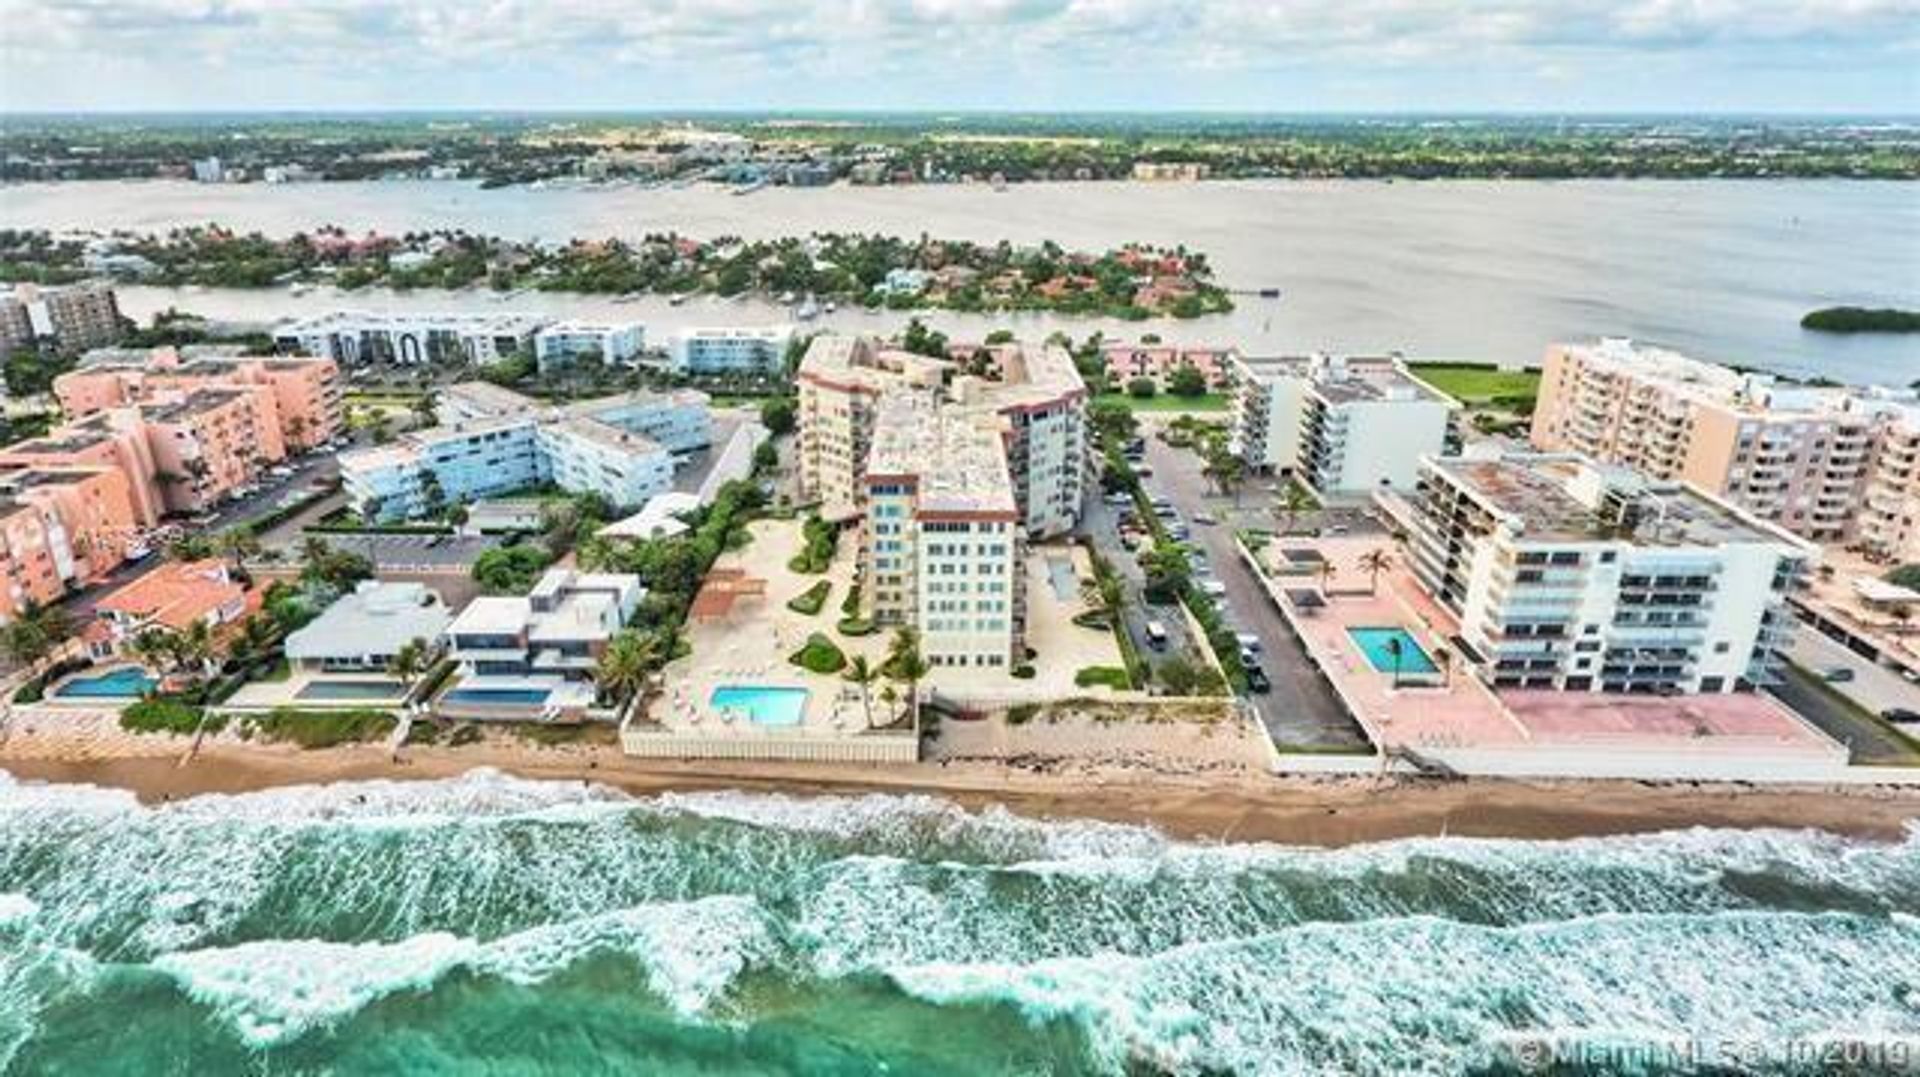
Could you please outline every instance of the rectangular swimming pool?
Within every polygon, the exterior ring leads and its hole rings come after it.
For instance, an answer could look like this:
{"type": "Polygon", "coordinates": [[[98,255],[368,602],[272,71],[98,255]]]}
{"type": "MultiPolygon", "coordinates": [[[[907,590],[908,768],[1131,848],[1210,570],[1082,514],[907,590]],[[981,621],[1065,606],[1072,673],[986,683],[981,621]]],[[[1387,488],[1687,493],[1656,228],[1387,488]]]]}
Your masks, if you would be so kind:
{"type": "Polygon", "coordinates": [[[1398,672],[1402,674],[1429,674],[1438,672],[1438,668],[1413,636],[1404,629],[1397,627],[1354,627],[1347,630],[1348,634],[1363,653],[1376,671],[1391,674],[1396,670],[1395,650],[1398,650],[1398,672]]]}
{"type": "Polygon", "coordinates": [[[722,686],[714,689],[710,697],[710,705],[717,711],[724,709],[744,710],[751,721],[759,725],[774,726],[790,726],[800,724],[804,717],[808,690],[803,688],[750,686],[722,686]]]}
{"type": "Polygon", "coordinates": [[[551,691],[546,689],[512,689],[456,688],[441,697],[443,703],[489,705],[536,706],[544,704],[551,691]]]}
{"type": "Polygon", "coordinates": [[[403,685],[392,682],[364,681],[312,681],[295,692],[295,698],[306,700],[397,700],[404,694],[403,685]]]}
{"type": "Polygon", "coordinates": [[[126,666],[101,674],[73,677],[53,691],[55,698],[132,698],[142,696],[156,685],[157,681],[141,667],[126,666]]]}

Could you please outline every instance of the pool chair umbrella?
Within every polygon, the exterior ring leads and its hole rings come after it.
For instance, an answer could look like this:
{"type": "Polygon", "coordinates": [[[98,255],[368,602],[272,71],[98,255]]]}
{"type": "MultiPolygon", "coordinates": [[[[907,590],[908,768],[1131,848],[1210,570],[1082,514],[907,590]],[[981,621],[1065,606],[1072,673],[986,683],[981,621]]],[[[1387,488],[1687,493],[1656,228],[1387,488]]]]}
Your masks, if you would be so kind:
{"type": "Polygon", "coordinates": [[[1397,690],[1400,686],[1403,649],[1400,638],[1391,636],[1385,640],[1386,649],[1392,660],[1392,687],[1397,690]]]}

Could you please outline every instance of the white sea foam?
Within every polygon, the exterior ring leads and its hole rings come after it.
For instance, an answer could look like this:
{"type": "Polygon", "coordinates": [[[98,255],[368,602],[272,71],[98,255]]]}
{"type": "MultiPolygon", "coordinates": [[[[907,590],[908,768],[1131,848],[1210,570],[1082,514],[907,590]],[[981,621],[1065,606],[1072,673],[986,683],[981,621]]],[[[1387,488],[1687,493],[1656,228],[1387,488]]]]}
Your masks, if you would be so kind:
{"type": "Polygon", "coordinates": [[[1240,1073],[1454,1071],[1513,1063],[1506,1051],[1519,1039],[1587,1037],[1624,1043],[1652,1043],[1694,1037],[1776,1045],[1856,1034],[1906,1041],[1920,1034],[1920,1012],[1887,990],[1920,974],[1920,932],[1893,920],[1831,914],[1725,913],[1664,916],[1607,916],[1499,929],[1425,917],[1354,924],[1310,924],[1251,938],[1181,947],[1151,956],[1099,955],[1024,963],[919,965],[890,970],[894,983],[927,1002],[1010,1005],[1036,1023],[1065,1019],[1081,1025],[1107,1063],[1119,1068],[1129,1057],[1144,1057],[1179,1073],[1214,1067],[1240,1073]]]}
{"type": "Polygon", "coordinates": [[[40,908],[37,902],[23,893],[0,893],[0,931],[16,930],[23,927],[36,916],[40,908]]]}
{"type": "Polygon", "coordinates": [[[746,969],[773,956],[776,947],[763,915],[750,900],[719,897],[688,903],[655,905],[612,912],[581,921],[551,925],[484,942],[436,931],[394,942],[343,943],[318,940],[261,940],[228,947],[164,954],[151,967],[173,979],[187,996],[211,1008],[252,1046],[273,1046],[350,1016],[376,1000],[408,991],[427,991],[447,973],[460,969],[535,984],[597,952],[628,953],[644,967],[649,987],[679,1014],[693,1018],[708,1009],[746,969]]]}

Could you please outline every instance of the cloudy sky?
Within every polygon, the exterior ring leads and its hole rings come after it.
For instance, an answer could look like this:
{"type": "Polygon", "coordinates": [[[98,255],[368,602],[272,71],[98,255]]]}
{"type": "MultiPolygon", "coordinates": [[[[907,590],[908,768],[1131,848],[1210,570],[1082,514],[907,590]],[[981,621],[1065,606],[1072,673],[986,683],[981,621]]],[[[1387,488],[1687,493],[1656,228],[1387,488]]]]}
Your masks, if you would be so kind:
{"type": "Polygon", "coordinates": [[[0,110],[67,110],[480,108],[577,109],[730,108],[1400,110],[1920,112],[1920,0],[0,0],[0,110]]]}

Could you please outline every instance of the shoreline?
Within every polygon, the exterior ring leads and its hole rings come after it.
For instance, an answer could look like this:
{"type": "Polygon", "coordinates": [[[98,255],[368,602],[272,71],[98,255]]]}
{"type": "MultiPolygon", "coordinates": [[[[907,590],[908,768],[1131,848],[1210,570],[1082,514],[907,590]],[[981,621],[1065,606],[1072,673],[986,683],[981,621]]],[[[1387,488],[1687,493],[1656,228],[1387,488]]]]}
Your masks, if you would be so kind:
{"type": "Polygon", "coordinates": [[[1328,847],[1431,836],[1549,840],[1632,834],[1699,827],[1815,829],[1873,841],[1900,841],[1920,812],[1920,791],[1881,788],[1767,787],[1727,783],[1478,779],[1445,781],[1403,778],[1290,778],[1259,774],[1174,775],[1112,768],[1044,774],[993,763],[920,764],[882,769],[849,765],[629,760],[615,750],[415,749],[397,764],[379,748],[359,747],[306,751],[214,748],[182,767],[174,754],[78,761],[0,757],[0,769],[25,783],[86,784],[131,791],[143,805],[206,794],[232,794],[337,782],[448,779],[482,767],[533,780],[594,782],[640,797],[669,793],[728,791],[799,796],[931,795],[975,811],[997,804],[1021,816],[1054,821],[1087,820],[1149,826],[1177,839],[1208,842],[1259,842],[1328,847]]]}

